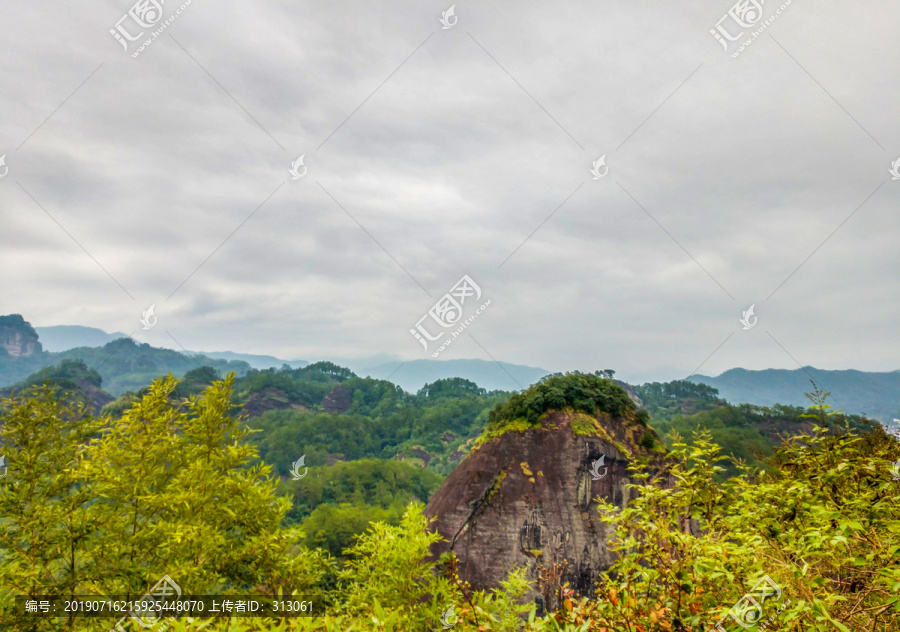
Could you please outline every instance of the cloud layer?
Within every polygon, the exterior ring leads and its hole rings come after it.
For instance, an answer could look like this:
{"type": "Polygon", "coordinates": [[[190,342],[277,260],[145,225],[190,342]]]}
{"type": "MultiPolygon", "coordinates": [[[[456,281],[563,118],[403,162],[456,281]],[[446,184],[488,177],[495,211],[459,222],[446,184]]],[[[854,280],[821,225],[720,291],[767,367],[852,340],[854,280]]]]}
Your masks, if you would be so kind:
{"type": "MultiPolygon", "coordinates": [[[[1,26],[0,107],[5,119],[0,141],[10,173],[0,182],[0,313],[19,312],[36,325],[80,324],[128,332],[153,345],[263,353],[292,358],[369,356],[427,357],[408,331],[464,273],[475,279],[492,305],[442,357],[494,358],[556,370],[615,368],[628,380],[669,379],[742,367],[898,369],[900,186],[887,171],[900,152],[897,106],[900,101],[900,6],[880,1],[861,11],[848,1],[813,7],[795,1],[736,59],[708,33],[731,6],[721,2],[669,3],[457,3],[455,27],[441,29],[442,3],[213,3],[194,0],[138,58],[132,58],[108,32],[132,5],[114,1],[83,8],[60,2],[8,6],[1,26]],[[138,317],[155,303],[160,325],[141,332],[138,317]],[[292,181],[287,168],[302,153],[308,170],[303,180],[292,181]],[[588,169],[604,153],[610,173],[595,182],[588,169]],[[752,303],[759,321],[745,332],[738,319],[752,303]]],[[[164,17],[181,5],[167,0],[164,17]]],[[[779,5],[764,4],[764,19],[779,5]]]]}

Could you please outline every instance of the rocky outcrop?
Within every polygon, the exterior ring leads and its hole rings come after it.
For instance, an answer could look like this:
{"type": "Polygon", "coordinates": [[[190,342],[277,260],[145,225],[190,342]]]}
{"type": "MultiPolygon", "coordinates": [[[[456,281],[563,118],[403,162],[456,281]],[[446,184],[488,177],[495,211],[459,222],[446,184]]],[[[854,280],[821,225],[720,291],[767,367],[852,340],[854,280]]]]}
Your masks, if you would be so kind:
{"type": "Polygon", "coordinates": [[[33,327],[18,314],[12,314],[5,316],[0,316],[0,348],[4,349],[8,355],[16,357],[28,357],[42,352],[42,345],[38,340],[38,336],[33,327]]]}
{"type": "Polygon", "coordinates": [[[344,413],[349,409],[352,403],[353,395],[353,391],[349,388],[339,383],[324,397],[321,403],[322,408],[325,412],[332,413],[344,413]]]}
{"type": "Polygon", "coordinates": [[[252,393],[242,407],[242,413],[248,417],[254,417],[259,416],[268,411],[273,410],[277,410],[290,409],[302,411],[307,411],[308,409],[301,405],[292,403],[286,393],[282,390],[275,387],[268,387],[258,392],[252,393]]]}
{"type": "Polygon", "coordinates": [[[94,385],[86,382],[77,382],[80,388],[93,415],[99,415],[103,407],[116,400],[113,396],[94,385]]]}
{"type": "MultiPolygon", "coordinates": [[[[637,420],[615,419],[601,412],[597,418],[583,413],[550,412],[541,417],[540,426],[522,430],[509,430],[477,447],[457,466],[428,504],[425,514],[436,519],[431,526],[445,538],[431,548],[435,557],[452,550],[459,559],[459,576],[476,588],[495,588],[515,566],[525,566],[528,578],[537,583],[542,569],[566,562],[561,582],[568,581],[577,594],[591,595],[599,573],[610,566],[615,556],[607,547],[608,529],[599,519],[597,497],[623,508],[633,494],[627,466],[633,458],[644,457],[651,472],[663,467],[662,448],[649,449],[641,445],[645,433],[650,433],[658,447],[661,443],[655,433],[637,420]]],[[[536,590],[530,596],[546,607],[543,596],[536,590]]]]}
{"type": "Polygon", "coordinates": [[[643,403],[632,386],[624,381],[615,380],[615,383],[622,388],[638,408],[643,407],[643,403]]]}

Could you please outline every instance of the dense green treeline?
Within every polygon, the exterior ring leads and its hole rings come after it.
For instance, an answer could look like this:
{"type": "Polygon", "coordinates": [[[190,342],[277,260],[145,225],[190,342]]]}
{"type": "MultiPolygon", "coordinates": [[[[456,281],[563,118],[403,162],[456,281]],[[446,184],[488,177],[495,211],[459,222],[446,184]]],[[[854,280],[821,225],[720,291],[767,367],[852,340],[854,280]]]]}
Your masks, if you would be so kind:
{"type": "MultiPolygon", "coordinates": [[[[373,521],[380,520],[397,526],[409,501],[426,502],[445,476],[468,451],[468,444],[478,436],[492,407],[509,397],[504,393],[489,393],[467,380],[456,378],[427,383],[417,394],[407,394],[391,382],[358,377],[350,371],[327,361],[296,369],[252,370],[234,381],[232,415],[247,415],[246,408],[277,406],[242,420],[250,432],[244,440],[259,453],[254,464],[269,464],[281,481],[277,491],[294,503],[284,519],[285,525],[298,525],[303,532],[302,542],[340,556],[373,521]],[[302,457],[309,472],[301,481],[291,481],[292,464],[302,457]],[[324,412],[328,406],[337,407],[342,412],[324,412]]],[[[219,375],[208,366],[189,371],[168,395],[173,406],[181,406],[189,397],[201,394],[219,375]]],[[[127,393],[103,409],[103,413],[118,417],[152,389],[146,388],[136,393],[127,393]]]]}
{"type": "Polygon", "coordinates": [[[300,369],[285,371],[253,372],[238,382],[236,396],[237,403],[249,401],[253,394],[275,386],[288,395],[290,404],[302,404],[306,410],[287,409],[270,410],[248,420],[262,459],[274,465],[278,474],[287,475],[293,462],[305,453],[307,465],[323,465],[337,460],[384,459],[401,458],[446,476],[466,451],[466,443],[478,436],[492,408],[509,397],[508,393],[484,391],[468,380],[452,378],[425,385],[417,394],[409,394],[390,382],[344,374],[332,382],[308,382],[302,378],[317,370],[317,364],[300,369]],[[346,400],[343,412],[323,412],[321,408],[325,395],[339,385],[346,400]],[[329,387],[320,389],[317,397],[311,397],[312,387],[325,383],[329,387]]]}
{"type": "Polygon", "coordinates": [[[287,516],[290,521],[300,522],[309,516],[315,508],[323,504],[339,505],[344,503],[370,505],[388,508],[399,500],[404,507],[411,501],[425,502],[439,486],[443,478],[431,471],[394,460],[364,459],[359,461],[339,462],[329,467],[310,467],[308,472],[299,480],[286,480],[281,487],[281,492],[293,498],[293,507],[287,516]]]}
{"type": "Polygon", "coordinates": [[[425,503],[442,482],[443,477],[429,470],[396,460],[369,459],[337,463],[331,466],[309,467],[300,480],[287,480],[279,484],[278,493],[292,500],[292,507],[285,516],[284,525],[299,525],[304,535],[303,541],[308,547],[324,549],[334,557],[340,557],[355,543],[356,537],[365,532],[369,524],[379,521],[394,525],[399,524],[406,507],[412,502],[425,503]]]}
{"type": "MultiPolygon", "coordinates": [[[[649,383],[635,388],[652,417],[651,425],[671,448],[673,437],[682,437],[691,442],[700,432],[708,432],[715,443],[721,447],[726,459],[722,476],[737,475],[740,463],[749,464],[757,468],[766,467],[765,460],[773,455],[784,439],[811,431],[813,424],[807,416],[807,407],[779,405],[768,407],[746,404],[731,405],[720,398],[715,388],[686,381],[677,381],[666,383],[649,383]]],[[[843,415],[845,422],[859,431],[866,431],[871,423],[859,415],[843,415]]]]}

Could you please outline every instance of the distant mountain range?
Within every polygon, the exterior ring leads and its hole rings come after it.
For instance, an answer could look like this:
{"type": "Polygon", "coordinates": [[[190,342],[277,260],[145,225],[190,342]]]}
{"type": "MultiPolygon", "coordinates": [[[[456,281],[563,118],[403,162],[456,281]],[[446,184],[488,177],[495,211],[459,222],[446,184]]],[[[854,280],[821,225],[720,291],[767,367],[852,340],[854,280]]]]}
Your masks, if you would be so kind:
{"type": "Polygon", "coordinates": [[[100,347],[111,341],[128,337],[125,333],[117,332],[111,334],[97,328],[74,325],[59,325],[44,327],[33,327],[38,335],[44,351],[53,352],[61,352],[80,347],[100,347]]]}
{"type": "MultiPolygon", "coordinates": [[[[541,368],[505,363],[497,363],[478,359],[439,361],[423,359],[411,361],[393,360],[392,356],[382,354],[367,358],[323,358],[342,366],[348,367],[360,376],[370,376],[377,379],[388,379],[409,392],[416,392],[425,384],[439,379],[451,377],[463,377],[488,390],[518,390],[526,388],[550,372],[541,368]]],[[[45,327],[34,327],[45,352],[59,353],[87,347],[102,347],[108,343],[129,336],[119,332],[111,334],[97,328],[74,325],[61,325],[45,327]]],[[[280,368],[285,365],[298,369],[309,364],[307,360],[284,360],[274,356],[226,351],[189,351],[190,354],[218,360],[244,362],[254,369],[280,368]]]]}
{"type": "MultiPolygon", "coordinates": [[[[57,353],[83,347],[100,347],[112,341],[129,337],[123,332],[108,333],[98,328],[74,325],[59,325],[44,327],[33,327],[38,335],[44,351],[57,353]]],[[[273,356],[233,352],[229,351],[215,352],[209,352],[189,351],[191,355],[199,354],[210,358],[231,361],[235,360],[246,362],[253,368],[262,369],[273,367],[279,368],[286,364],[293,368],[299,368],[307,365],[308,361],[300,360],[283,360],[273,356]]]]}
{"type": "Polygon", "coordinates": [[[479,359],[464,359],[440,361],[423,359],[403,362],[401,361],[386,363],[356,372],[361,376],[388,380],[400,386],[408,392],[414,393],[427,383],[431,383],[439,379],[454,377],[463,377],[474,382],[489,391],[493,390],[516,391],[525,389],[550,372],[545,369],[502,362],[487,361],[479,359]]]}
{"type": "MultiPolygon", "coordinates": [[[[122,333],[109,333],[97,328],[69,325],[32,328],[20,315],[0,316],[0,387],[13,384],[42,368],[67,359],[81,359],[98,369],[103,377],[103,389],[117,395],[125,391],[141,388],[158,375],[170,372],[177,377],[201,364],[209,364],[221,372],[234,371],[241,375],[251,368],[258,369],[307,366],[306,360],[284,360],[274,356],[223,351],[215,352],[190,352],[192,358],[180,352],[127,341],[112,343],[128,336],[122,333]]],[[[864,414],[884,422],[900,418],[900,372],[866,372],[854,370],[825,370],[806,367],[797,370],[774,369],[761,370],[731,369],[715,377],[697,375],[690,378],[692,382],[703,383],[718,389],[720,396],[732,403],[748,403],[766,406],[780,404],[805,406],[810,403],[802,394],[810,390],[810,378],[831,394],[832,405],[853,414],[864,414]]],[[[424,359],[405,361],[383,355],[367,358],[330,358],[338,365],[348,367],[360,376],[389,380],[413,394],[425,384],[451,377],[463,377],[488,390],[518,391],[528,387],[550,372],[542,368],[476,359],[466,359],[439,361],[424,359]]]]}
{"type": "Polygon", "coordinates": [[[211,358],[232,361],[241,361],[245,362],[255,369],[281,368],[284,364],[294,368],[300,368],[308,365],[310,362],[303,360],[283,360],[273,356],[233,352],[229,351],[217,352],[189,351],[190,354],[200,355],[211,358]]]}
{"type": "Polygon", "coordinates": [[[793,370],[778,369],[750,370],[739,368],[731,369],[715,377],[698,375],[690,377],[690,381],[706,384],[718,389],[720,396],[732,403],[749,403],[767,406],[777,404],[808,406],[810,402],[803,394],[811,390],[810,378],[814,380],[823,390],[830,391],[833,409],[842,409],[848,413],[863,414],[883,422],[888,422],[895,418],[900,418],[900,371],[886,372],[866,372],[854,370],[823,370],[809,367],[793,370]]]}

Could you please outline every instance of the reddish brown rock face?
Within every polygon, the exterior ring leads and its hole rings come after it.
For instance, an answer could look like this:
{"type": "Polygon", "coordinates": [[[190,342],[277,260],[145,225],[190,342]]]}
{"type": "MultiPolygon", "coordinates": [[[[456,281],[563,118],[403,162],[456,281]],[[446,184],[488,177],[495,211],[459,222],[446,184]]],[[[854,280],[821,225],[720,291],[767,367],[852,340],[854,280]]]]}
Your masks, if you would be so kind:
{"type": "Polygon", "coordinates": [[[291,404],[287,395],[280,389],[274,387],[270,387],[251,395],[242,407],[242,413],[250,417],[259,416],[268,411],[273,410],[292,409],[302,411],[309,410],[303,406],[298,404],[291,404]]]}
{"type": "Polygon", "coordinates": [[[445,538],[433,546],[432,553],[437,556],[452,550],[459,559],[459,576],[476,588],[495,588],[515,566],[525,566],[529,580],[537,581],[540,568],[567,561],[564,580],[581,595],[591,595],[599,572],[609,567],[615,557],[607,547],[607,528],[599,520],[597,496],[621,507],[629,501],[628,454],[623,453],[623,448],[635,455],[650,457],[653,470],[661,466],[663,457],[637,445],[647,428],[607,417],[599,421],[603,430],[595,435],[574,434],[571,415],[551,412],[542,422],[541,428],[508,432],[474,450],[450,475],[426,507],[426,514],[436,519],[431,527],[445,538]],[[592,474],[593,463],[603,456],[605,462],[596,469],[599,477],[592,474]]]}
{"type": "Polygon", "coordinates": [[[348,387],[338,384],[324,398],[321,403],[322,408],[325,412],[334,413],[344,413],[349,409],[352,403],[353,391],[348,387]]]}

